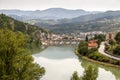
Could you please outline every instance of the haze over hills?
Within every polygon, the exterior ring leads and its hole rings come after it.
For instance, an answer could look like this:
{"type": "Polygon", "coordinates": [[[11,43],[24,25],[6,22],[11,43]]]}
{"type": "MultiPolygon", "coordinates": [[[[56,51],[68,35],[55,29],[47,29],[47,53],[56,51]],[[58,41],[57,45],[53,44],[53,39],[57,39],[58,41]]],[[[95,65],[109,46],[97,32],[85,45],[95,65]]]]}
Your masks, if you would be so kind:
{"type": "Polygon", "coordinates": [[[81,32],[88,31],[95,31],[93,30],[100,31],[98,30],[105,31],[109,31],[107,32],[114,31],[119,31],[120,29],[120,11],[106,11],[108,12],[104,12],[95,14],[91,14],[78,17],[71,19],[63,19],[55,21],[53,20],[48,20],[50,21],[46,20],[48,21],[36,20],[29,21],[27,22],[32,23],[38,26],[42,26],[44,28],[50,29],[52,31],[56,33],[65,33],[78,32],[83,31],[81,32]]]}
{"type": "Polygon", "coordinates": [[[67,19],[73,18],[84,15],[92,14],[99,13],[95,11],[91,12],[87,11],[85,11],[81,9],[76,10],[72,10],[61,8],[48,8],[50,9],[42,10],[30,11],[16,10],[0,10],[0,13],[2,13],[10,16],[18,20],[22,20],[37,19],[52,19],[57,20],[55,19],[60,19],[69,18],[67,19]]]}
{"type": "Polygon", "coordinates": [[[115,17],[120,16],[120,11],[108,11],[104,12],[95,14],[91,14],[83,16],[80,16],[72,19],[68,22],[84,22],[98,19],[105,18],[109,18],[113,17],[111,18],[115,17]]]}
{"type": "Polygon", "coordinates": [[[120,27],[120,11],[114,11],[98,12],[91,12],[78,9],[80,10],[71,10],[60,8],[51,8],[49,9],[43,10],[29,11],[13,10],[0,10],[0,13],[4,13],[18,20],[21,20],[25,22],[30,23],[30,24],[39,26],[43,28],[51,30],[52,32],[59,33],[65,33],[78,32],[82,31],[83,32],[92,31],[96,30],[94,31],[100,31],[98,30],[105,31],[119,31],[120,27]]]}

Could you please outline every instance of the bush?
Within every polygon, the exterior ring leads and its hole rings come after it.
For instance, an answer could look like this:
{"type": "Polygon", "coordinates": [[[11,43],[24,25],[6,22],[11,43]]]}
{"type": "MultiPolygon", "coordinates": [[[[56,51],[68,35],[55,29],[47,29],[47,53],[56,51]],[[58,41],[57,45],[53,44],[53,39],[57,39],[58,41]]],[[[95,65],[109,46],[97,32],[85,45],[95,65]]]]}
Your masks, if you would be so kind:
{"type": "Polygon", "coordinates": [[[115,39],[117,42],[118,44],[120,41],[120,32],[118,32],[115,37],[115,39]]]}
{"type": "Polygon", "coordinates": [[[113,54],[118,55],[120,56],[120,45],[119,45],[113,50],[113,54]]]}
{"type": "Polygon", "coordinates": [[[92,53],[98,50],[97,48],[93,48],[88,50],[88,54],[91,53],[92,53]]]}
{"type": "Polygon", "coordinates": [[[89,54],[88,57],[95,60],[105,62],[109,62],[109,58],[103,55],[96,51],[96,52],[89,54]]]}
{"type": "Polygon", "coordinates": [[[105,44],[105,51],[108,51],[110,47],[111,46],[109,46],[105,44]]]}
{"type": "Polygon", "coordinates": [[[83,74],[84,75],[79,77],[78,73],[75,71],[72,75],[71,79],[69,80],[97,80],[98,74],[98,68],[91,65],[89,65],[88,68],[85,69],[83,74]]]}
{"type": "Polygon", "coordinates": [[[114,45],[115,45],[115,41],[113,40],[111,40],[110,39],[109,44],[114,45]]]}
{"type": "Polygon", "coordinates": [[[120,62],[116,60],[112,60],[112,62],[111,60],[112,64],[119,65],[120,62]]]}

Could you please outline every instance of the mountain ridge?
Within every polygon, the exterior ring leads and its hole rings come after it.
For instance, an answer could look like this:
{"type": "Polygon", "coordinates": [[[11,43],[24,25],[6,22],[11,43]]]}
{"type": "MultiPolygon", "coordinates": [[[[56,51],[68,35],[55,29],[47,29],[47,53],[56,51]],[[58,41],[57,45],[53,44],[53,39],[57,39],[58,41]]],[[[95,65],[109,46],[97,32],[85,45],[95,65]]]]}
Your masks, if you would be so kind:
{"type": "Polygon", "coordinates": [[[14,19],[14,15],[20,17],[21,19],[21,20],[36,19],[55,19],[53,20],[68,18],[68,19],[80,16],[90,14],[94,14],[99,12],[94,11],[96,12],[92,11],[94,12],[87,11],[80,9],[73,10],[61,8],[48,8],[50,9],[40,10],[31,11],[29,10],[30,11],[16,10],[0,10],[0,13],[7,14],[5,15],[11,16],[11,14],[14,19]]]}
{"type": "Polygon", "coordinates": [[[94,31],[99,31],[99,30],[103,31],[107,31],[107,32],[111,31],[115,31],[115,32],[119,30],[120,28],[120,11],[108,11],[106,12],[94,14],[91,15],[91,14],[83,16],[78,17],[76,18],[70,19],[66,19],[54,21],[50,20],[52,21],[47,21],[47,24],[46,21],[44,21],[36,22],[35,25],[40,26],[40,25],[44,28],[50,29],[52,31],[56,33],[63,33],[78,32],[82,31],[83,32],[92,31],[96,30],[94,31]]]}

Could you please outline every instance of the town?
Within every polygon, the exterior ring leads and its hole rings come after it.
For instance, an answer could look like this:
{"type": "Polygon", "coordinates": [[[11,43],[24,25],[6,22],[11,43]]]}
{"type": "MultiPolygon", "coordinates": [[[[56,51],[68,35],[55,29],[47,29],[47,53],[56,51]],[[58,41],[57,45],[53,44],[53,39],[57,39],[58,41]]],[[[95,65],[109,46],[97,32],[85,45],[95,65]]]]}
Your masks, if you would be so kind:
{"type": "Polygon", "coordinates": [[[81,40],[85,40],[86,38],[86,36],[90,39],[94,37],[95,35],[104,34],[105,36],[106,32],[100,31],[94,31],[92,32],[84,32],[76,33],[64,34],[60,35],[59,33],[59,35],[51,33],[49,33],[46,35],[45,33],[41,33],[41,41],[44,46],[60,45],[78,45],[81,40]]]}

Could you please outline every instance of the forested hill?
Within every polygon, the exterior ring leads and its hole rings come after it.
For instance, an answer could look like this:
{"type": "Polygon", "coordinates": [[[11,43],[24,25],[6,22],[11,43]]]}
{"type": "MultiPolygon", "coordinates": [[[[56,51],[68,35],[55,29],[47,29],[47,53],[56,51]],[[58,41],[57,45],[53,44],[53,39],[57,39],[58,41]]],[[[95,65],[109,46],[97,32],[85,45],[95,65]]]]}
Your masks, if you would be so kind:
{"type": "Polygon", "coordinates": [[[55,20],[59,19],[70,18],[68,19],[80,16],[90,14],[94,14],[99,12],[93,11],[93,12],[82,10],[83,9],[72,10],[61,8],[50,8],[48,9],[42,10],[30,11],[16,10],[0,10],[0,13],[2,13],[10,16],[18,20],[25,21],[23,20],[37,19],[45,19],[43,20],[51,19],[55,20]]]}
{"type": "Polygon", "coordinates": [[[19,31],[23,33],[30,34],[37,30],[41,30],[39,31],[47,33],[46,30],[43,29],[39,27],[33,25],[29,25],[31,24],[21,22],[10,17],[3,14],[0,14],[0,28],[6,27],[10,29],[13,29],[13,31],[19,31]]]}
{"type": "Polygon", "coordinates": [[[38,38],[35,39],[31,34],[35,32],[34,31],[38,30],[43,31],[43,29],[39,28],[36,27],[38,26],[34,26],[24,23],[20,22],[14,19],[3,14],[0,14],[0,80],[39,80],[45,73],[45,69],[36,63],[35,64],[33,57],[29,54],[33,54],[37,49],[37,47],[40,51],[41,47],[40,39],[38,38]]]}
{"type": "Polygon", "coordinates": [[[14,33],[20,32],[26,36],[27,44],[26,48],[32,52],[30,53],[35,53],[35,51],[39,50],[37,51],[41,50],[42,43],[41,42],[41,38],[42,40],[41,34],[44,33],[46,37],[49,32],[39,27],[33,25],[27,24],[29,23],[24,23],[16,20],[3,14],[0,14],[0,29],[9,29],[14,32],[16,32],[14,33]]]}
{"type": "Polygon", "coordinates": [[[115,31],[119,32],[120,30],[120,11],[109,11],[100,13],[94,14],[92,14],[86,15],[71,19],[63,19],[55,21],[49,20],[50,21],[46,20],[48,21],[43,20],[45,21],[39,20],[32,20],[27,22],[30,23],[34,24],[38,26],[42,26],[42,27],[50,30],[54,32],[55,33],[65,33],[78,32],[82,31],[83,32],[94,31],[98,31],[102,30],[100,31],[113,32],[117,32],[115,31]]]}

